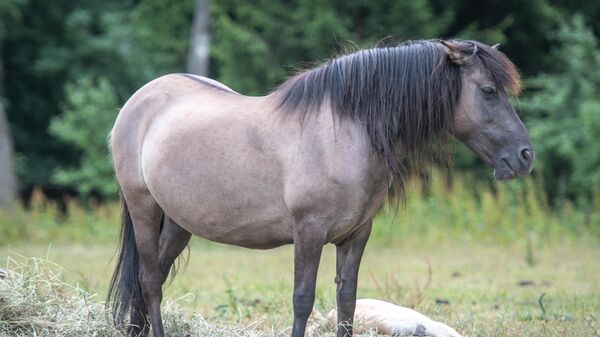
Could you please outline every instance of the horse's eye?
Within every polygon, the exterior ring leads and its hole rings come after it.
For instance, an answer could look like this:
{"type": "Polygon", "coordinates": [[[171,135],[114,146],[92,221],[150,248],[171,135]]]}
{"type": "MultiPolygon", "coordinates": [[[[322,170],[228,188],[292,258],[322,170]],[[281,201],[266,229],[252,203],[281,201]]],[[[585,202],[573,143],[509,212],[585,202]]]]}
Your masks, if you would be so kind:
{"type": "Polygon", "coordinates": [[[491,86],[485,86],[481,88],[482,93],[488,96],[492,96],[496,94],[496,88],[495,88],[491,86]]]}

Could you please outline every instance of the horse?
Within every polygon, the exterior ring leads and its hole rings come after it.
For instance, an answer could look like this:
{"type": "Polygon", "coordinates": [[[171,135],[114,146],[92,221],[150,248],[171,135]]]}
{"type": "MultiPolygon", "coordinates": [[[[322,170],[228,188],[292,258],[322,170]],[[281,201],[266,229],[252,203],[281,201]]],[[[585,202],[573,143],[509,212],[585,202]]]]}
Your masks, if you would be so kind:
{"type": "Polygon", "coordinates": [[[146,336],[151,329],[155,337],[164,337],[161,313],[162,287],[175,260],[186,246],[193,234],[212,241],[256,249],[268,249],[287,244],[294,244],[293,324],[291,336],[304,337],[307,320],[314,305],[316,278],[323,245],[336,244],[336,270],[338,326],[337,337],[351,336],[360,261],[372,227],[372,220],[388,194],[402,195],[404,180],[418,168],[425,168],[449,137],[455,137],[493,168],[495,179],[502,180],[530,174],[534,153],[528,133],[508,99],[520,91],[519,73],[513,63],[501,51],[480,42],[465,40],[421,40],[360,50],[333,58],[323,64],[296,74],[265,96],[243,96],[217,81],[189,74],[169,74],[149,82],[132,95],[119,112],[109,139],[116,179],[120,187],[123,211],[119,258],[111,281],[107,300],[114,323],[126,329],[129,336],[146,336]]]}

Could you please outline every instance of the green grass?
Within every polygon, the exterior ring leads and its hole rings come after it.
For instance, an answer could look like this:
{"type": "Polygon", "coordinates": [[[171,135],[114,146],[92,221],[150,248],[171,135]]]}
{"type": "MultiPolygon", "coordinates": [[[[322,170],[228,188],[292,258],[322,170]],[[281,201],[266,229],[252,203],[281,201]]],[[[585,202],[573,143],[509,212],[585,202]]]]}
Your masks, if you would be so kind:
{"type": "MultiPolygon", "coordinates": [[[[435,170],[426,183],[408,185],[406,202],[396,213],[393,207],[386,207],[377,216],[360,273],[359,298],[377,298],[412,307],[452,326],[469,336],[600,336],[600,192],[594,194],[585,207],[576,207],[564,199],[551,206],[545,197],[539,181],[529,179],[491,185],[455,173],[450,180],[435,170]],[[539,303],[542,294],[544,311],[539,303]]],[[[249,324],[263,331],[286,331],[291,324],[292,246],[266,251],[256,251],[210,243],[197,238],[192,241],[189,264],[166,290],[165,297],[175,301],[175,307],[212,319],[242,325],[249,324]]],[[[59,212],[57,205],[36,191],[27,209],[0,210],[0,263],[10,265],[10,260],[27,261],[27,257],[45,257],[63,267],[59,278],[99,294],[96,300],[104,298],[113,266],[111,261],[119,230],[120,208],[117,202],[83,205],[73,200],[67,201],[66,213],[59,212]]],[[[334,249],[327,245],[321,264],[315,308],[323,313],[334,307],[334,249]]]]}
{"type": "MultiPolygon", "coordinates": [[[[536,251],[536,264],[530,265],[527,261],[525,248],[521,246],[492,245],[448,240],[423,245],[408,239],[404,244],[385,247],[378,245],[368,246],[360,272],[359,298],[377,298],[412,307],[441,321],[446,322],[468,336],[592,336],[600,332],[600,248],[597,244],[568,241],[550,246],[536,251]],[[545,313],[541,310],[538,300],[542,294],[545,313]],[[435,300],[447,300],[450,304],[437,304],[435,300]],[[518,285],[529,280],[533,285],[518,285]]],[[[263,329],[283,330],[291,324],[292,249],[287,247],[266,251],[256,251],[201,242],[192,243],[191,254],[187,268],[180,273],[165,293],[165,297],[176,300],[178,305],[208,318],[237,323],[259,322],[256,326],[263,329]]],[[[114,248],[106,245],[66,246],[32,246],[20,244],[4,248],[0,255],[20,260],[20,255],[45,257],[66,268],[61,277],[68,282],[77,284],[104,297],[112,266],[109,262],[114,248]]],[[[325,249],[319,274],[316,309],[323,313],[334,307],[334,249],[329,246],[325,249]]]]}
{"type": "MultiPolygon", "coordinates": [[[[567,200],[559,201],[552,207],[546,198],[540,182],[530,178],[491,185],[460,174],[454,174],[447,178],[435,169],[427,182],[417,184],[413,181],[407,185],[406,204],[401,205],[397,212],[393,206],[384,208],[377,217],[371,241],[386,245],[403,240],[406,236],[417,237],[421,240],[436,240],[450,235],[462,239],[467,235],[470,239],[495,243],[511,244],[516,241],[529,242],[533,247],[548,241],[559,241],[566,237],[592,239],[600,242],[600,188],[592,195],[585,206],[576,207],[567,200]]],[[[0,245],[23,240],[40,244],[55,243],[111,243],[116,240],[120,218],[120,204],[114,201],[101,204],[88,202],[85,206],[73,199],[66,200],[66,212],[61,213],[55,202],[47,200],[41,192],[35,191],[29,203],[30,207],[26,209],[19,207],[9,210],[0,210],[0,245]]]]}

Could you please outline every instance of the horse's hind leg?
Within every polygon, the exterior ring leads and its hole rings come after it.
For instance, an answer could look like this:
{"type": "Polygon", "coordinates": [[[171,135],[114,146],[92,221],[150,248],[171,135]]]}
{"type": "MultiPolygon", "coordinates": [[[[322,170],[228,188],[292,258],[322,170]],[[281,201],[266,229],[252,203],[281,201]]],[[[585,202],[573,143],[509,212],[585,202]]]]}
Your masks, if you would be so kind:
{"type": "Polygon", "coordinates": [[[165,214],[159,241],[159,258],[161,271],[164,277],[167,278],[170,269],[176,259],[186,247],[191,237],[191,233],[179,226],[176,222],[166,215],[165,214]]]}
{"type": "MultiPolygon", "coordinates": [[[[160,309],[160,305],[162,300],[162,286],[166,278],[161,271],[159,259],[159,241],[161,229],[161,223],[162,211],[149,193],[138,193],[134,195],[128,194],[123,190],[128,206],[134,228],[136,245],[139,256],[139,279],[144,303],[143,307],[147,308],[149,315],[154,337],[164,337],[164,333],[160,309]]],[[[140,335],[145,335],[147,332],[144,311],[141,315],[136,315],[131,318],[131,324],[141,327],[140,335]]],[[[135,331],[131,334],[135,335],[135,331]]]]}

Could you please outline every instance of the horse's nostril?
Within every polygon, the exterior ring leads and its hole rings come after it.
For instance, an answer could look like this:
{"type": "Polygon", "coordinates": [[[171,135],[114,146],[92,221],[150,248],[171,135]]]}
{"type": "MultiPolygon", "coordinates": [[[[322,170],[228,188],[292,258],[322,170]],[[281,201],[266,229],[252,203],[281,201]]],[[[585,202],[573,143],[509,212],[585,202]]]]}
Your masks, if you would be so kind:
{"type": "Polygon", "coordinates": [[[525,148],[521,150],[521,155],[523,159],[524,159],[526,163],[531,163],[533,157],[531,149],[527,148],[525,148]]]}

